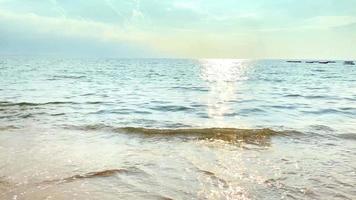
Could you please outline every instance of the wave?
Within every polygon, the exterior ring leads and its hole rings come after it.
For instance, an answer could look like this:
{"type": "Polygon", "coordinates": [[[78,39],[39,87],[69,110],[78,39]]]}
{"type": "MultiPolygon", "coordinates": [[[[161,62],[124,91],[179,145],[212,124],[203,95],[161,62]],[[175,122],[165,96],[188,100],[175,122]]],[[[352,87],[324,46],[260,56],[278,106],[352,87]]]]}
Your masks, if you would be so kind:
{"type": "Polygon", "coordinates": [[[86,78],[86,76],[78,75],[79,76],[73,75],[56,75],[51,78],[47,79],[48,80],[52,80],[67,79],[79,79],[86,78]]]}
{"type": "MultiPolygon", "coordinates": [[[[283,95],[283,97],[292,98],[297,98],[314,99],[322,99],[335,100],[339,100],[339,98],[337,97],[332,96],[328,95],[309,95],[293,94],[285,94],[287,95],[283,95]]],[[[317,89],[319,88],[314,88],[317,89]]]]}
{"type": "Polygon", "coordinates": [[[186,86],[174,86],[176,87],[171,87],[171,89],[185,90],[198,91],[203,92],[207,92],[210,90],[204,87],[200,87],[188,86],[190,87],[186,86]]]}
{"type": "Polygon", "coordinates": [[[42,103],[24,102],[14,102],[4,101],[0,101],[0,107],[20,106],[35,106],[52,105],[70,105],[87,104],[104,104],[105,102],[96,101],[90,102],[83,102],[81,103],[77,102],[65,101],[61,101],[47,102],[42,103]]]}
{"type": "Polygon", "coordinates": [[[153,129],[145,128],[128,127],[124,128],[120,128],[116,130],[118,131],[128,133],[139,134],[145,136],[178,136],[192,137],[196,139],[221,140],[231,142],[243,142],[256,144],[263,145],[261,144],[269,145],[269,138],[272,136],[283,134],[282,133],[269,129],[247,129],[225,128],[209,128],[193,129],[189,128],[185,129],[153,129]]]}
{"type": "Polygon", "coordinates": [[[11,125],[7,126],[0,126],[0,131],[5,131],[9,130],[18,129],[19,127],[11,125]]]}
{"type": "Polygon", "coordinates": [[[353,116],[355,111],[350,109],[334,109],[329,108],[325,109],[320,109],[316,110],[300,111],[306,114],[322,115],[325,114],[340,114],[349,115],[353,116]]]}
{"type": "Polygon", "coordinates": [[[83,174],[78,174],[68,177],[59,179],[49,180],[48,180],[41,182],[41,184],[60,183],[72,182],[77,180],[84,179],[96,178],[105,177],[111,177],[117,175],[117,174],[130,173],[131,171],[127,169],[107,169],[109,170],[96,171],[83,174]]]}
{"type": "Polygon", "coordinates": [[[5,177],[1,176],[0,177],[0,185],[9,185],[9,183],[6,179],[5,181],[5,177]]]}
{"type": "Polygon", "coordinates": [[[37,106],[48,105],[52,105],[69,104],[77,104],[74,102],[50,102],[40,103],[24,102],[11,102],[3,101],[5,102],[0,102],[0,107],[13,106],[37,106]]]}
{"type": "Polygon", "coordinates": [[[198,172],[199,172],[206,176],[210,178],[213,183],[214,184],[218,186],[220,185],[225,188],[227,188],[229,184],[228,183],[225,179],[221,178],[213,172],[207,170],[203,170],[199,168],[197,168],[198,172]]]}
{"type": "Polygon", "coordinates": [[[101,124],[95,124],[97,125],[77,126],[70,126],[64,127],[70,129],[74,129],[86,131],[105,131],[118,133],[125,134],[135,134],[140,136],[149,137],[180,137],[197,139],[201,139],[222,140],[232,142],[245,142],[257,144],[261,144],[268,143],[269,138],[273,136],[279,136],[288,135],[292,133],[296,133],[296,131],[276,131],[268,128],[258,129],[248,129],[226,128],[189,128],[169,129],[153,128],[131,127],[114,127],[101,124]]]}
{"type": "Polygon", "coordinates": [[[348,140],[356,140],[356,134],[352,133],[343,133],[345,134],[341,134],[337,135],[337,137],[348,140]]]}
{"type": "Polygon", "coordinates": [[[151,110],[162,111],[168,111],[173,112],[186,111],[193,110],[193,108],[188,107],[184,106],[180,106],[168,105],[161,105],[163,106],[158,106],[150,108],[151,110]]]}
{"type": "MultiPolygon", "coordinates": [[[[62,128],[75,130],[88,131],[100,131],[124,134],[128,134],[146,137],[158,137],[156,138],[172,137],[203,140],[205,139],[210,140],[221,140],[234,143],[239,142],[243,142],[251,144],[264,145],[269,145],[271,137],[286,137],[300,138],[301,136],[316,137],[329,137],[335,130],[330,127],[323,125],[313,125],[309,127],[309,132],[306,133],[294,130],[275,130],[268,128],[263,128],[249,129],[213,127],[213,128],[158,128],[132,127],[116,127],[103,124],[95,124],[91,125],[76,126],[70,125],[61,126],[62,128]],[[318,132],[322,132],[319,135],[318,132]]],[[[346,133],[344,134],[338,134],[336,137],[349,140],[356,140],[356,134],[352,133],[346,133]]]]}

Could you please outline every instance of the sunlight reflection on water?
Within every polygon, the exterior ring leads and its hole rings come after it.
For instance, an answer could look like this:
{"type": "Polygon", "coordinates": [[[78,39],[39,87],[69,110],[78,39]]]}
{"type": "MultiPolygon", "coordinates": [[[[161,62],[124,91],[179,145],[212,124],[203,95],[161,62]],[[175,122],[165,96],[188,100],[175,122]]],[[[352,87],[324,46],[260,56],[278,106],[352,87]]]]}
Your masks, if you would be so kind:
{"type": "Polygon", "coordinates": [[[208,109],[208,115],[213,121],[215,126],[228,126],[225,116],[233,114],[234,111],[232,107],[231,103],[237,99],[237,95],[236,90],[238,90],[238,85],[240,81],[247,80],[246,72],[248,68],[249,60],[227,59],[202,59],[200,61],[201,67],[200,74],[203,80],[207,81],[210,91],[207,97],[206,102],[208,109]]]}

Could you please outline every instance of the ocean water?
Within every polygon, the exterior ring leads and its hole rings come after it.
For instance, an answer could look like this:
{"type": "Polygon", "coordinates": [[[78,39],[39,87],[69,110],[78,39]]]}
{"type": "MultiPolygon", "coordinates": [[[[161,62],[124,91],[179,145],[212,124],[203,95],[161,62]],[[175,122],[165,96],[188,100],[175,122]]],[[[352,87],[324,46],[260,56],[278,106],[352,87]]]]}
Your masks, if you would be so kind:
{"type": "Polygon", "coordinates": [[[75,59],[16,57],[0,57],[0,199],[356,199],[356,66],[344,65],[342,61],[327,64],[311,63],[289,63],[284,60],[184,59],[75,59]]]}

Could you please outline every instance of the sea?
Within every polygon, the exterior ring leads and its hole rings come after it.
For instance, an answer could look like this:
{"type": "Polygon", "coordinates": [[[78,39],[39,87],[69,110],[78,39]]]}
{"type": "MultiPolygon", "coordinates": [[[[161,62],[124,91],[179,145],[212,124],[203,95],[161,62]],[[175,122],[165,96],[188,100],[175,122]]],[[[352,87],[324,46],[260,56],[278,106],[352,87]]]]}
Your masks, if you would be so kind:
{"type": "Polygon", "coordinates": [[[58,200],[77,199],[136,199],[296,199],[356,199],[356,65],[345,65],[343,61],[323,62],[288,62],[284,60],[202,59],[156,59],[70,58],[15,56],[1,56],[0,61],[0,199],[21,200],[54,199],[58,200]]]}

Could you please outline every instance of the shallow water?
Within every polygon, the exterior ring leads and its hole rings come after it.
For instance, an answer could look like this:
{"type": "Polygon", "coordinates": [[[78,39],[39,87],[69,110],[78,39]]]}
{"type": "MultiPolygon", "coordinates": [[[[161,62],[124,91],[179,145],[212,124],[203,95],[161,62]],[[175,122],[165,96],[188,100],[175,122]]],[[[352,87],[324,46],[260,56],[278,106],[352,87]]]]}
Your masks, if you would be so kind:
{"type": "Polygon", "coordinates": [[[1,57],[0,65],[0,199],[356,199],[356,66],[342,65],[342,61],[327,64],[309,63],[288,63],[282,60],[236,60],[132,59],[66,59],[18,57],[1,57]]]}

